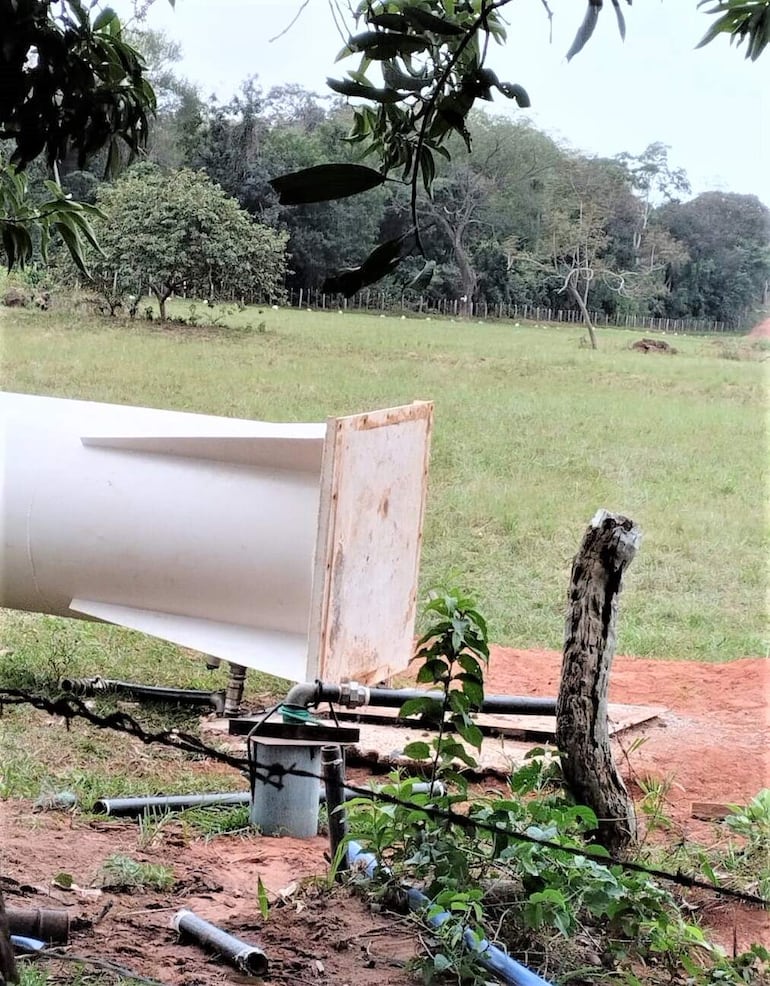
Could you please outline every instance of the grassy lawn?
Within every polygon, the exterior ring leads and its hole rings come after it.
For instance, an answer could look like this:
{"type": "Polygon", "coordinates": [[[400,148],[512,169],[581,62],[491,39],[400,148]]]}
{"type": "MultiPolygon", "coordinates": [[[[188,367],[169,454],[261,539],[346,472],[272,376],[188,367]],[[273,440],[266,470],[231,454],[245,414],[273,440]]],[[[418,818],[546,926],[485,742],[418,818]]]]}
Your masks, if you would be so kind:
{"type": "MultiPolygon", "coordinates": [[[[644,545],[629,574],[621,611],[619,651],[641,655],[717,661],[766,653],[766,362],[735,358],[735,339],[676,338],[677,356],[643,355],[627,348],[637,335],[617,330],[602,330],[599,353],[580,347],[580,329],[326,313],[250,309],[227,316],[228,327],[163,329],[145,323],[125,324],[81,314],[5,312],[2,319],[5,388],[26,392],[275,420],[312,420],[425,398],[437,402],[422,580],[424,588],[444,579],[458,579],[475,592],[497,642],[520,646],[561,647],[564,600],[570,562],[587,522],[599,506],[629,514],[644,530],[644,545]]],[[[138,646],[131,635],[108,628],[29,617],[11,618],[6,627],[6,646],[38,648],[44,639],[46,653],[79,654],[77,664],[100,670],[102,652],[138,646]]],[[[137,668],[152,680],[178,680],[177,661],[157,659],[171,649],[147,640],[138,647],[137,668]]],[[[189,665],[186,682],[198,676],[197,665],[189,665]]]]}

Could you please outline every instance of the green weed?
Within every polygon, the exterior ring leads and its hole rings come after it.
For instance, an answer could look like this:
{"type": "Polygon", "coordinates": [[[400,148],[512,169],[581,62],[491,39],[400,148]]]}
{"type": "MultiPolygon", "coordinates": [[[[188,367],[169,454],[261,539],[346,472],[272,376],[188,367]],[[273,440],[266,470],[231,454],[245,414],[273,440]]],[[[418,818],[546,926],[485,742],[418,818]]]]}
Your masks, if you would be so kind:
{"type": "Polygon", "coordinates": [[[111,888],[166,891],[172,887],[175,881],[174,870],[161,864],[142,863],[122,854],[113,854],[106,859],[102,866],[102,886],[111,888]]]}

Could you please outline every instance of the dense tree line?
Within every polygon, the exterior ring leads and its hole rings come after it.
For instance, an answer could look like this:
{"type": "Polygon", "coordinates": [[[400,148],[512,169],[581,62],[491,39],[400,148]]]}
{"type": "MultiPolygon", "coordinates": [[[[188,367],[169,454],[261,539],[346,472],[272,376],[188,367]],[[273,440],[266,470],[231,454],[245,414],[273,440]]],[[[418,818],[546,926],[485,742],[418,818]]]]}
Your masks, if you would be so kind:
{"type": "MultiPolygon", "coordinates": [[[[624,153],[612,159],[589,157],[564,147],[529,124],[473,111],[468,119],[473,151],[470,155],[459,136],[450,143],[451,161],[437,158],[432,197],[421,193],[418,204],[423,244],[433,272],[427,285],[423,257],[411,256],[383,285],[392,294],[415,292],[437,297],[596,310],[612,315],[695,316],[739,324],[767,299],[770,270],[770,212],[755,196],[711,191],[690,199],[686,175],[670,166],[665,145],[653,144],[637,157],[624,153]]],[[[253,78],[228,103],[202,100],[194,88],[173,73],[178,51],[152,31],[136,39],[147,57],[160,108],[151,126],[148,155],[160,168],[203,170],[257,220],[288,235],[287,288],[318,288],[330,270],[359,264],[378,242],[407,232],[411,224],[409,186],[393,180],[360,196],[291,207],[281,205],[269,181],[275,176],[324,163],[356,160],[357,144],[348,141],[353,112],[344,99],[318,96],[292,84],[264,91],[253,78]]],[[[93,201],[98,187],[97,168],[88,173],[72,169],[63,179],[66,188],[93,201]]]]}
{"type": "MultiPolygon", "coordinates": [[[[637,157],[624,152],[611,159],[589,157],[568,149],[527,123],[471,110],[466,119],[467,133],[455,132],[446,141],[446,154],[432,154],[431,195],[421,190],[415,205],[427,264],[417,249],[379,286],[389,294],[535,306],[603,312],[610,316],[700,317],[738,325],[751,319],[753,310],[767,302],[770,277],[770,212],[755,196],[713,192],[690,198],[686,175],[670,166],[665,145],[653,144],[637,157]]],[[[319,289],[331,271],[355,267],[381,242],[408,236],[415,218],[410,185],[394,176],[365,194],[297,206],[281,205],[270,179],[319,164],[359,161],[361,144],[354,138],[361,114],[336,94],[322,97],[291,84],[264,91],[253,78],[228,102],[207,101],[176,72],[179,47],[159,33],[144,30],[127,38],[143,54],[156,97],[157,114],[148,118],[149,140],[144,155],[194,200],[194,174],[202,170],[262,228],[272,229],[278,237],[261,237],[276,251],[286,242],[285,288],[319,289]]],[[[62,187],[75,201],[113,209],[131,196],[109,193],[110,146],[85,161],[73,151],[57,163],[62,187]]],[[[98,222],[100,239],[109,245],[126,227],[157,241],[150,214],[141,222],[124,209],[111,226],[98,222]]],[[[240,282],[241,295],[279,296],[275,273],[285,269],[272,258],[269,288],[250,269],[240,282]]],[[[103,261],[94,268],[104,284],[149,282],[146,272],[121,267],[119,274],[103,261]]],[[[27,166],[25,180],[42,192],[48,171],[40,159],[27,166]]],[[[230,292],[238,293],[233,279],[208,275],[211,296],[227,282],[230,292]]],[[[191,287],[198,275],[175,277],[191,287]]],[[[134,178],[132,195],[142,185],[134,178]]]]}

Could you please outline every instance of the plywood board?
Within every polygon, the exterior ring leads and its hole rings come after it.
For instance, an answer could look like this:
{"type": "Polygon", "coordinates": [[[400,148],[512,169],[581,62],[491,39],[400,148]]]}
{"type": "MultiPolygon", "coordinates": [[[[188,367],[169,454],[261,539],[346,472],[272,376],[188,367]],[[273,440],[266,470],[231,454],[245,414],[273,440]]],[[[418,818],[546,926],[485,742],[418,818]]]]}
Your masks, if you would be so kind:
{"type": "MultiPolygon", "coordinates": [[[[481,714],[474,716],[474,720],[486,735],[551,740],[555,737],[556,721],[554,716],[524,715],[502,715],[481,714]]],[[[664,707],[611,704],[608,709],[610,735],[616,735],[636,726],[652,720],[665,712],[664,707]]],[[[408,728],[404,726],[399,727],[395,725],[398,715],[398,709],[366,707],[355,711],[340,708],[336,710],[339,719],[374,725],[386,725],[393,723],[394,728],[408,728]]]]}
{"type": "Polygon", "coordinates": [[[420,402],[407,406],[331,420],[328,427],[322,467],[320,507],[309,633],[308,679],[318,677],[331,682],[351,678],[364,683],[374,683],[406,668],[412,656],[418,575],[433,408],[432,403],[420,402]]]}
{"type": "MultiPolygon", "coordinates": [[[[406,744],[420,740],[429,741],[431,734],[420,728],[362,724],[359,742],[347,748],[346,756],[351,764],[359,759],[395,767],[413,767],[415,763],[402,755],[406,744]]],[[[486,738],[479,754],[475,754],[481,771],[507,777],[511,770],[525,762],[527,756],[534,743],[505,737],[486,738]]]]}

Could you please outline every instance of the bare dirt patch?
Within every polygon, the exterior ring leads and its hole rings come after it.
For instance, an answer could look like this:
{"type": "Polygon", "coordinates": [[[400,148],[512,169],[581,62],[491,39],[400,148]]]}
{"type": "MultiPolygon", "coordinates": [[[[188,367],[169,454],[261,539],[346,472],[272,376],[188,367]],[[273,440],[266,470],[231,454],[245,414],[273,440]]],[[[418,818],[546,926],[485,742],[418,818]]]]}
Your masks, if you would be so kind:
{"type": "Polygon", "coordinates": [[[770,318],[763,321],[753,328],[749,333],[749,338],[770,338],[770,318]]]}
{"type": "MultiPolygon", "coordinates": [[[[267,984],[366,985],[385,982],[398,986],[414,982],[403,963],[421,949],[415,928],[401,917],[371,912],[362,900],[336,891],[329,897],[322,885],[328,871],[326,839],[301,840],[230,834],[208,841],[195,837],[179,822],[162,826],[154,843],[140,845],[136,822],[93,821],[76,813],[34,813],[29,801],[0,801],[3,885],[10,904],[23,907],[66,906],[77,917],[93,923],[110,903],[102,919],[73,933],[72,951],[109,959],[174,986],[206,986],[242,980],[238,973],[193,945],[178,943],[169,923],[176,909],[189,908],[264,948],[272,964],[267,984]],[[176,882],[170,891],[116,891],[106,888],[96,897],[53,888],[50,881],[60,872],[69,872],[80,887],[99,887],[102,863],[113,853],[123,853],[138,861],[172,866],[176,882]],[[267,886],[272,904],[267,923],[261,919],[257,902],[257,877],[267,886]]],[[[668,712],[618,741],[627,749],[637,736],[645,740],[625,758],[620,744],[615,747],[624,775],[637,794],[639,779],[652,776],[671,782],[668,810],[676,823],[671,839],[694,838],[710,846],[715,841],[714,826],[691,818],[693,801],[745,802],[770,782],[770,662],[754,658],[718,665],[617,657],[613,669],[609,698],[614,702],[662,705],[668,712]]],[[[494,647],[487,682],[489,693],[554,696],[559,686],[560,654],[494,647]]],[[[723,945],[743,949],[755,940],[770,946],[770,914],[720,900],[702,900],[701,915],[723,945]]]]}

